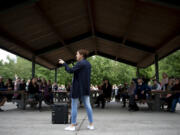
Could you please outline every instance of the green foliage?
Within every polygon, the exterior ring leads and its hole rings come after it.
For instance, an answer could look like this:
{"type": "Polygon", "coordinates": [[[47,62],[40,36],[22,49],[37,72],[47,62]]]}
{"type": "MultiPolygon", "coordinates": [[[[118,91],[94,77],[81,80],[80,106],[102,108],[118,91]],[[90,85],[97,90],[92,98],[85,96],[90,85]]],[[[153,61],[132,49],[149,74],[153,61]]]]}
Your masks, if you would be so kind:
{"type": "Polygon", "coordinates": [[[131,77],[135,77],[135,73],[136,71],[134,67],[126,65],[126,64],[121,63],[105,58],[98,56],[94,56],[89,58],[88,59],[92,66],[91,81],[92,84],[99,84],[103,81],[102,80],[104,77],[109,79],[112,84],[118,84],[126,82],[128,82],[133,78],[131,77]]]}
{"type": "Polygon", "coordinates": [[[140,77],[150,78],[154,77],[155,73],[155,69],[154,65],[152,65],[148,67],[143,69],[140,69],[140,77]]]}
{"type": "Polygon", "coordinates": [[[164,72],[168,74],[169,77],[179,77],[180,79],[180,50],[177,51],[169,56],[167,57],[166,57],[159,62],[159,66],[160,72],[159,71],[160,75],[160,79],[162,78],[161,74],[164,72]]]}
{"type": "MultiPolygon", "coordinates": [[[[121,84],[125,82],[130,82],[132,78],[136,78],[136,68],[128,65],[111,60],[103,57],[98,56],[94,56],[89,58],[88,59],[92,66],[91,79],[91,83],[94,84],[101,84],[102,81],[104,77],[108,78],[110,80],[111,84],[121,84]]],[[[31,78],[32,65],[30,61],[24,59],[19,57],[17,57],[17,61],[15,61],[7,57],[7,58],[9,62],[4,63],[3,61],[0,61],[0,76],[2,76],[5,78],[14,78],[14,77],[16,73],[19,77],[27,79],[31,78]]],[[[162,72],[165,72],[170,76],[180,77],[180,51],[176,52],[160,61],[159,60],[160,78],[161,80],[161,76],[162,72]]],[[[37,64],[36,65],[36,76],[47,79],[48,80],[54,81],[54,70],[49,70],[37,64]]],[[[64,67],[62,67],[58,69],[58,83],[61,84],[67,84],[68,82],[72,82],[72,74],[67,73],[64,69],[64,67]]],[[[146,77],[150,78],[154,76],[155,72],[154,69],[154,65],[152,65],[145,69],[140,69],[140,75],[146,77]]]]}

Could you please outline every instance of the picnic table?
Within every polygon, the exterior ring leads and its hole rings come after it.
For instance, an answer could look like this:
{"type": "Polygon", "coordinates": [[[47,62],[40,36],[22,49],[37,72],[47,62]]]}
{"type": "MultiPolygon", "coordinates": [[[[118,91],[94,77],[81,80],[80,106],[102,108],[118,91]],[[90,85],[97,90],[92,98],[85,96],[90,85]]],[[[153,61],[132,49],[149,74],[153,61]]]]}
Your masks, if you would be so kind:
{"type": "Polygon", "coordinates": [[[26,94],[25,90],[16,91],[12,90],[2,90],[1,89],[0,94],[5,95],[9,95],[20,94],[21,96],[21,98],[19,99],[12,99],[13,104],[14,102],[18,103],[18,108],[20,108],[24,110],[26,106],[26,102],[27,92],[26,94]]]}
{"type": "Polygon", "coordinates": [[[161,107],[165,102],[162,100],[160,99],[163,98],[167,98],[165,97],[169,94],[173,94],[180,93],[180,90],[170,91],[156,90],[151,90],[150,93],[150,97],[147,101],[147,103],[150,109],[156,111],[161,111],[162,110],[161,107]]]}

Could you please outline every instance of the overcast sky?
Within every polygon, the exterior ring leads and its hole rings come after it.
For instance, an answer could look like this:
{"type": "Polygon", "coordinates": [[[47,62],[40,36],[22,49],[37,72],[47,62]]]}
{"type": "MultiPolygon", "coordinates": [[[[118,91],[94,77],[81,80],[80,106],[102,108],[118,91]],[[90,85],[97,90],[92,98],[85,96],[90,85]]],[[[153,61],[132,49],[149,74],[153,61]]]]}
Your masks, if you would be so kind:
{"type": "Polygon", "coordinates": [[[13,54],[8,52],[1,49],[0,50],[0,60],[3,60],[5,62],[9,62],[7,60],[7,56],[8,56],[13,59],[16,60],[16,55],[13,54]]]}

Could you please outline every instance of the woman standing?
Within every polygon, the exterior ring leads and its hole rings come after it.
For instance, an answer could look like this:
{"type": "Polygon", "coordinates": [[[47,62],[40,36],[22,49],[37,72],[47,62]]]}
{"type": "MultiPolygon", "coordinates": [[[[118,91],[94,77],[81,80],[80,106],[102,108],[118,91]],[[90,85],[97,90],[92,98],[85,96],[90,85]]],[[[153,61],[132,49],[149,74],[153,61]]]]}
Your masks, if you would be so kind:
{"type": "Polygon", "coordinates": [[[87,128],[91,130],[95,129],[94,128],[93,123],[93,115],[92,108],[90,102],[90,84],[91,66],[90,64],[86,59],[88,55],[88,51],[83,49],[79,50],[78,50],[76,54],[77,64],[72,68],[71,68],[61,59],[59,59],[59,63],[64,65],[65,66],[65,70],[70,73],[73,73],[74,75],[72,84],[71,97],[71,110],[72,124],[64,130],[75,131],[76,120],[77,116],[77,107],[79,98],[81,98],[85,106],[90,124],[89,124],[87,128]]]}

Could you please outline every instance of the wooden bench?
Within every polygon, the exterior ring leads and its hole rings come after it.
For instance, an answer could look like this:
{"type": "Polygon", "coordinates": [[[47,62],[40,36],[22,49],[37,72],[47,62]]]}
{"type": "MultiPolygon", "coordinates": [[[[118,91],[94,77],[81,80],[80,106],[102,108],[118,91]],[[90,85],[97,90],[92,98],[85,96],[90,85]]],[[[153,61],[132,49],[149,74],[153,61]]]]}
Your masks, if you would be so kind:
{"type": "Polygon", "coordinates": [[[14,94],[12,95],[16,94],[20,94],[21,96],[21,98],[19,99],[12,99],[12,101],[10,102],[16,103],[19,105],[17,107],[21,109],[25,109],[26,103],[26,97],[27,93],[23,90],[21,91],[7,90],[2,90],[4,91],[0,91],[1,94],[3,95],[7,95],[10,94],[10,95],[14,94]]]}
{"type": "MultiPolygon", "coordinates": [[[[148,106],[149,110],[156,111],[160,111],[164,108],[161,107],[166,104],[165,101],[161,100],[162,97],[166,97],[167,94],[171,94],[180,93],[180,92],[179,90],[173,91],[168,91],[156,90],[152,90],[150,91],[149,91],[148,95],[149,97],[147,99],[143,100],[137,100],[136,103],[141,103],[139,104],[144,103],[146,103],[148,106]]],[[[122,92],[124,93],[120,93],[123,94],[127,94],[127,92],[122,92]]]]}
{"type": "Polygon", "coordinates": [[[160,99],[163,97],[166,97],[168,93],[169,94],[173,94],[180,93],[180,90],[170,91],[155,90],[151,90],[150,92],[150,96],[151,96],[149,100],[149,104],[148,104],[150,109],[152,110],[159,111],[160,111],[164,108],[160,108],[164,105],[166,105],[166,102],[160,99]],[[154,97],[154,99],[151,98],[154,97]]]}

